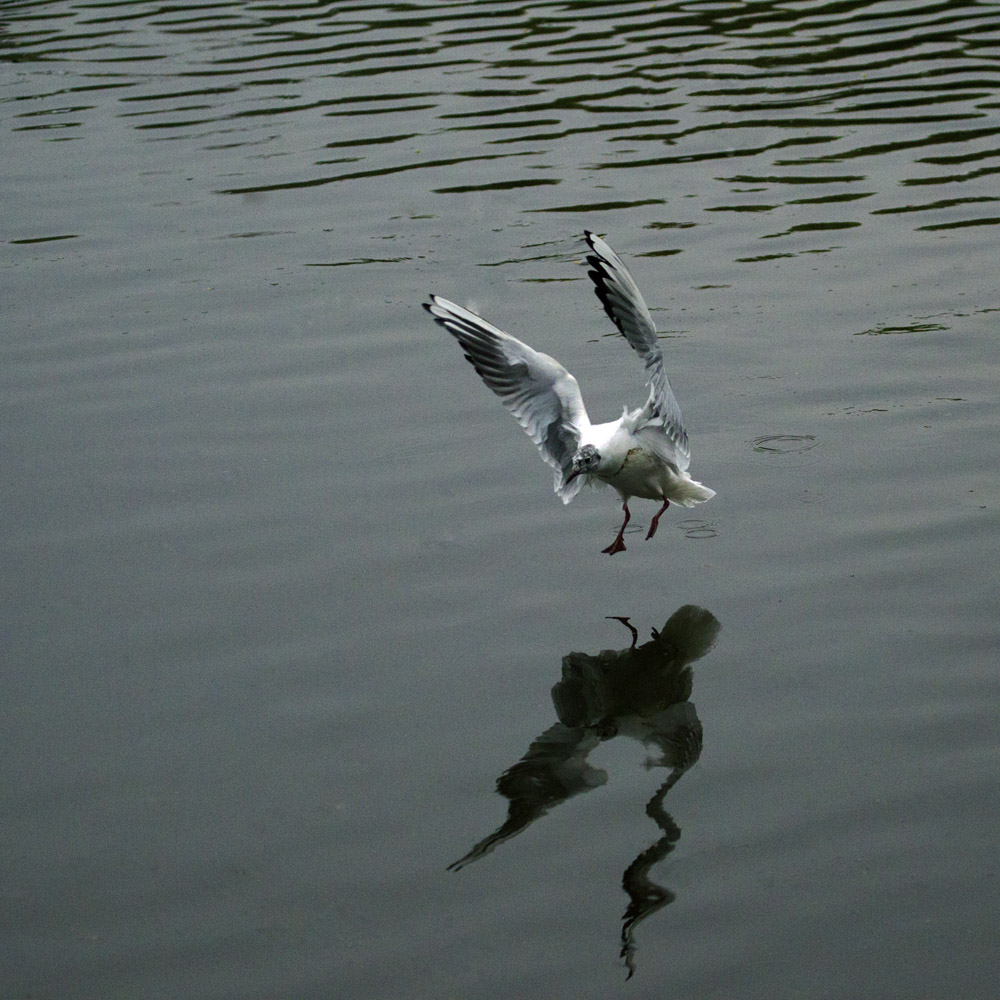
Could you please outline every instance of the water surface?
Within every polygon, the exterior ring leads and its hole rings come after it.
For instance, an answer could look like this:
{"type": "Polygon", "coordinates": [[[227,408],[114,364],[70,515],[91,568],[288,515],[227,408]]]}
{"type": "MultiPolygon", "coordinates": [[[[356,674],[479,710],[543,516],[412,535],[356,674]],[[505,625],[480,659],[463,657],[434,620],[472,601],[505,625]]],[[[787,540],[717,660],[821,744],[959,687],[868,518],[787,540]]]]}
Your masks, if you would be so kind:
{"type": "Polygon", "coordinates": [[[125,997],[994,997],[997,966],[997,440],[1000,7],[988,2],[516,3],[95,3],[9,2],[0,13],[3,218],[0,360],[4,688],[3,996],[125,997]],[[603,233],[630,265],[663,334],[668,368],[692,438],[694,476],[719,492],[708,505],[665,513],[655,539],[643,540],[654,505],[636,501],[626,554],[602,556],[621,516],[613,491],[586,492],[564,508],[535,449],[419,305],[429,291],[465,302],[573,370],[595,420],[643,401],[642,367],[604,317],[582,265],[584,228],[603,233]]]}

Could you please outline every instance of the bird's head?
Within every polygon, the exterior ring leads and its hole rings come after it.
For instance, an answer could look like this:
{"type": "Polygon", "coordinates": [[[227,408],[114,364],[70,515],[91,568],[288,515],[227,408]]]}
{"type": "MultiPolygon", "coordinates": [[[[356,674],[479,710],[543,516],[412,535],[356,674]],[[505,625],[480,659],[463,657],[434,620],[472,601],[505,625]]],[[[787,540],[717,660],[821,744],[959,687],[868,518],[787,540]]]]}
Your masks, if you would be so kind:
{"type": "Polygon", "coordinates": [[[590,444],[582,446],[575,454],[572,460],[572,470],[566,481],[568,483],[581,474],[595,473],[601,461],[601,456],[596,447],[590,444]]]}

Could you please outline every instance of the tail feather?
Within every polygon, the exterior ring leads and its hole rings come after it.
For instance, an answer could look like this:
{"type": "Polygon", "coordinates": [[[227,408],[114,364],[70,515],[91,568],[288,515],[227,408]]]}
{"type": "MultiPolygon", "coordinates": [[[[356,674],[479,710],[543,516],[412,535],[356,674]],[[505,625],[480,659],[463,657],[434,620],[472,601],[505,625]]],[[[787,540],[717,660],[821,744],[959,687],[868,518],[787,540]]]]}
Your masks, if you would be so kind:
{"type": "Polygon", "coordinates": [[[698,482],[691,479],[685,474],[682,479],[674,488],[670,496],[671,501],[688,508],[709,500],[716,495],[715,491],[698,482]]]}

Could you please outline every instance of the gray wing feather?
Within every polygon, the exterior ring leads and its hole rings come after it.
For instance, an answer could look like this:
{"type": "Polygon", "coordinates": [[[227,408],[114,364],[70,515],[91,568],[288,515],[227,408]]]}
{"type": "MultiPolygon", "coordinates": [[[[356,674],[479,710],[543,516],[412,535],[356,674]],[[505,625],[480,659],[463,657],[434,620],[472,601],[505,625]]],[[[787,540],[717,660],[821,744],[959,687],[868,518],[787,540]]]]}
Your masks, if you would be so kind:
{"type": "Polygon", "coordinates": [[[432,294],[424,307],[434,319],[458,340],[467,358],[488,387],[499,396],[504,405],[516,418],[537,447],[543,459],[554,471],[554,490],[567,504],[578,492],[585,477],[580,476],[567,483],[581,432],[590,425],[576,379],[558,362],[487,322],[469,310],[432,294]]]}
{"type": "Polygon", "coordinates": [[[592,269],[588,273],[594,282],[596,292],[607,314],[644,363],[650,386],[650,396],[643,413],[652,422],[660,423],[686,468],[690,455],[688,440],[678,403],[670,387],[654,322],[639,290],[623,261],[605,241],[588,230],[584,236],[593,253],[586,258],[592,269]]]}

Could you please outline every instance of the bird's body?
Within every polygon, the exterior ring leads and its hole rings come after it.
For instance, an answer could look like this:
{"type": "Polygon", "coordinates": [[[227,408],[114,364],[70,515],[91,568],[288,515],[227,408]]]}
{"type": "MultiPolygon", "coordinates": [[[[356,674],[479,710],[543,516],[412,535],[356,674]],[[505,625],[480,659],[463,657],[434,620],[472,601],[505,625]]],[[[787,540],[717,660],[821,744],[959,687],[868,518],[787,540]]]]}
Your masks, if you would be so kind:
{"type": "Polygon", "coordinates": [[[644,408],[624,411],[619,419],[597,424],[590,421],[575,378],[559,363],[492,325],[465,308],[434,295],[424,308],[458,340],[477,372],[516,417],[554,471],[554,489],[565,504],[572,500],[585,480],[613,485],[622,499],[625,518],[614,542],[603,551],[612,554],[625,550],[623,535],[630,518],[628,501],[631,496],[663,502],[651,523],[646,539],[654,535],[660,516],[672,501],[688,508],[713,497],[715,492],[688,476],[690,451],[679,408],[664,370],[662,353],[650,313],[624,263],[602,239],[589,232],[584,235],[593,253],[588,259],[597,293],[608,315],[644,362],[651,388],[644,408]]]}
{"type": "Polygon", "coordinates": [[[601,456],[601,461],[593,474],[599,479],[616,488],[624,500],[631,496],[657,500],[667,499],[687,507],[711,498],[704,495],[705,487],[693,481],[684,469],[678,466],[677,456],[670,454],[669,443],[658,426],[644,423],[641,410],[625,411],[622,417],[617,420],[591,426],[588,433],[581,435],[580,446],[593,445],[601,456]]]}

